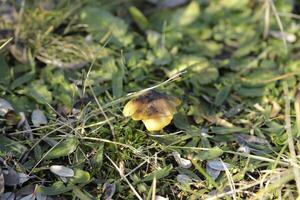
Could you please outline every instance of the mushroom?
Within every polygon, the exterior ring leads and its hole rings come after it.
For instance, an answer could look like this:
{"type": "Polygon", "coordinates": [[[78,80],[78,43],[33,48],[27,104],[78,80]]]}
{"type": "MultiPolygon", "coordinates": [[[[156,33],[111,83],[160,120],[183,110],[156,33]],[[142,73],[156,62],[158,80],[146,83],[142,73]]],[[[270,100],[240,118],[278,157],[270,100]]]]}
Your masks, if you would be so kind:
{"type": "Polygon", "coordinates": [[[157,131],[161,130],[170,123],[173,118],[173,115],[177,112],[176,107],[182,103],[178,98],[165,95],[154,90],[150,90],[135,98],[131,100],[126,104],[124,108],[123,113],[125,117],[130,117],[136,121],[142,120],[146,127],[147,131],[157,131]]]}

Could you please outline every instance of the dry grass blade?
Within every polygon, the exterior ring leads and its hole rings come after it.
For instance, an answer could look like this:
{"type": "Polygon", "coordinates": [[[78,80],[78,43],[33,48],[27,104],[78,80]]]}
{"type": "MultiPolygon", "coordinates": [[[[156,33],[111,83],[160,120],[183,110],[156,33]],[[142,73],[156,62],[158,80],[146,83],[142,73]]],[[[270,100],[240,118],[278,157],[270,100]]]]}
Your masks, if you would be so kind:
{"type": "Polygon", "coordinates": [[[284,172],[284,175],[280,176],[272,183],[271,183],[264,188],[260,190],[260,191],[256,193],[253,199],[254,200],[262,199],[266,198],[266,196],[273,192],[275,190],[279,188],[284,186],[287,183],[295,178],[294,173],[292,173],[292,170],[288,169],[284,172]]]}
{"type": "Polygon", "coordinates": [[[298,197],[300,194],[300,172],[298,168],[296,167],[297,163],[297,158],[294,144],[291,127],[290,109],[290,105],[289,92],[288,86],[286,82],[283,83],[285,102],[285,117],[286,129],[286,133],[288,137],[288,143],[289,149],[291,156],[291,164],[293,168],[293,172],[295,177],[296,184],[298,192],[298,197]]]}
{"type": "Polygon", "coordinates": [[[300,135],[300,85],[299,85],[297,90],[296,92],[294,106],[295,111],[296,115],[296,121],[297,130],[297,134],[298,138],[300,135]]]}
{"type": "MultiPolygon", "coordinates": [[[[152,186],[152,200],[155,200],[156,194],[156,189],[157,183],[156,174],[153,179],[152,186]]],[[[156,152],[154,157],[155,159],[155,165],[157,165],[157,153],[156,152]]]]}
{"type": "Polygon", "coordinates": [[[10,38],[6,41],[0,46],[0,50],[1,50],[13,40],[13,37],[10,38]]]}
{"type": "MultiPolygon", "coordinates": [[[[284,29],[280,18],[278,14],[277,10],[274,4],[273,0],[268,0],[270,3],[271,8],[275,16],[277,22],[280,29],[281,34],[284,35],[283,32],[284,32],[283,29],[284,29]]],[[[285,47],[286,53],[288,49],[287,45],[287,42],[285,37],[282,37],[283,42],[285,47]]]]}
{"type": "Polygon", "coordinates": [[[97,104],[97,105],[99,108],[102,114],[105,118],[111,130],[114,140],[116,140],[116,136],[114,131],[114,127],[112,123],[111,122],[103,109],[103,108],[97,98],[94,92],[92,87],[89,85],[89,87],[97,104]]]}
{"type": "Polygon", "coordinates": [[[130,188],[138,199],[140,200],[144,200],[143,199],[138,193],[136,190],[125,176],[124,176],[119,168],[114,161],[113,162],[109,156],[105,154],[106,158],[110,161],[117,170],[119,173],[121,177],[122,178],[126,181],[130,188]]]}
{"type": "Polygon", "coordinates": [[[267,38],[269,33],[270,17],[270,4],[269,0],[265,0],[264,5],[265,12],[264,21],[264,29],[263,36],[265,40],[267,38]]]}
{"type": "Polygon", "coordinates": [[[62,138],[61,140],[57,142],[54,146],[47,151],[43,156],[34,166],[28,174],[29,175],[31,175],[38,165],[42,162],[44,158],[46,158],[47,155],[56,147],[64,140],[62,138]]]}
{"type": "Polygon", "coordinates": [[[112,106],[119,103],[127,100],[131,98],[136,97],[146,92],[154,89],[165,85],[178,79],[182,75],[185,73],[186,73],[186,71],[182,71],[174,75],[168,79],[160,83],[153,86],[147,88],[140,91],[135,92],[127,94],[126,97],[123,97],[115,100],[111,102],[104,105],[103,108],[104,109],[112,106]]]}
{"type": "Polygon", "coordinates": [[[232,176],[228,169],[228,168],[222,160],[223,159],[219,159],[222,164],[224,169],[225,169],[226,176],[227,176],[230,187],[232,194],[232,198],[235,200],[237,199],[236,195],[237,193],[234,181],[233,180],[232,176]]]}

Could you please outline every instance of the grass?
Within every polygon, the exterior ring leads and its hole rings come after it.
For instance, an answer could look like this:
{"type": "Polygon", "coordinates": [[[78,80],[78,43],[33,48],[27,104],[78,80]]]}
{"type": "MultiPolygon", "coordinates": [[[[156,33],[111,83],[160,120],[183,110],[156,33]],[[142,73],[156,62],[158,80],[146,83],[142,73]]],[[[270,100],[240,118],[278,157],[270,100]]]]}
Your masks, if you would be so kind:
{"type": "Polygon", "coordinates": [[[3,198],[13,194],[19,198],[24,197],[41,199],[41,196],[69,199],[230,199],[298,199],[300,192],[299,161],[300,110],[299,101],[299,78],[300,70],[299,53],[299,3],[280,0],[249,1],[223,0],[204,1],[200,0],[181,1],[157,1],[151,0],[95,1],[91,0],[81,1],[34,1],[0,1],[0,186],[3,198]],[[125,104],[131,99],[153,89],[168,95],[180,98],[182,102],[170,125],[157,132],[149,132],[141,121],[134,121],[123,116],[122,111],[125,104]],[[61,165],[74,172],[72,177],[60,176],[48,169],[54,165],[61,165]],[[175,158],[175,151],[181,156],[175,158]]]}

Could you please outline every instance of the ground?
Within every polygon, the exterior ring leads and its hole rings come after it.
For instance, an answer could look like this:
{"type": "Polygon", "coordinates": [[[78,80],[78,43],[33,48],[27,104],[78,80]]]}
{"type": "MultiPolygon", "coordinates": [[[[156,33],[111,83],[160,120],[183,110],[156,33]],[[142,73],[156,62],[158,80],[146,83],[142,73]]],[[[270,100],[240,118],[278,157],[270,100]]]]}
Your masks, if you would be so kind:
{"type": "MultiPolygon", "coordinates": [[[[296,199],[300,191],[299,155],[300,151],[300,56],[298,51],[300,47],[300,5],[297,1],[287,0],[103,0],[68,1],[47,0],[43,1],[34,0],[6,1],[1,0],[0,7],[0,193],[3,200],[13,196],[25,199],[194,199],[296,199]],[[123,109],[127,102],[153,90],[158,91],[165,100],[150,105],[155,109],[142,113],[143,117],[154,116],[156,112],[169,113],[167,120],[172,119],[171,123],[161,130],[149,131],[141,121],[131,119],[131,114],[123,115],[123,109]],[[161,102],[165,105],[171,105],[171,112],[163,111],[161,102]],[[164,103],[178,98],[181,105],[164,103]]],[[[142,103],[153,103],[155,98],[142,103]]]]}

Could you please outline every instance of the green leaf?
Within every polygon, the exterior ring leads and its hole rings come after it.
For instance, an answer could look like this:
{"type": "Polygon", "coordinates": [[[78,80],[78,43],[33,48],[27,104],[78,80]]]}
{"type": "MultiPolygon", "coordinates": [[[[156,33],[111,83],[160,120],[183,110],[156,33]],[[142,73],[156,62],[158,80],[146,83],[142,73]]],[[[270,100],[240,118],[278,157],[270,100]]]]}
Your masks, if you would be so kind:
{"type": "Polygon", "coordinates": [[[12,82],[10,86],[10,89],[13,90],[18,87],[22,86],[27,83],[31,81],[35,78],[35,73],[31,72],[27,73],[19,77],[12,82]]]}
{"type": "Polygon", "coordinates": [[[194,158],[194,159],[199,160],[209,160],[217,158],[223,154],[223,150],[218,147],[214,147],[208,150],[204,150],[197,154],[194,158]]]}
{"type": "Polygon", "coordinates": [[[74,178],[73,176],[70,180],[70,184],[77,184],[88,183],[90,180],[90,176],[89,172],[79,169],[76,169],[75,172],[74,178]]]}
{"type": "Polygon", "coordinates": [[[252,88],[244,87],[240,87],[237,91],[241,96],[248,97],[260,97],[264,95],[265,89],[264,87],[252,88]]]}
{"type": "Polygon", "coordinates": [[[5,60],[4,56],[0,56],[0,73],[1,71],[0,76],[0,84],[6,85],[6,87],[9,83],[11,79],[10,69],[8,65],[5,60]]]}
{"type": "Polygon", "coordinates": [[[169,175],[170,171],[173,169],[172,165],[169,165],[161,169],[155,171],[145,176],[146,177],[142,180],[145,181],[152,181],[154,178],[155,176],[157,180],[165,177],[169,175]]]}
{"type": "Polygon", "coordinates": [[[139,27],[140,29],[145,30],[149,27],[149,23],[147,19],[140,10],[133,6],[132,5],[129,9],[129,12],[132,17],[134,21],[139,27]]]}
{"type": "Polygon", "coordinates": [[[128,26],[123,19],[113,16],[110,12],[99,7],[93,6],[94,7],[90,6],[82,10],[82,11],[80,16],[81,22],[88,25],[88,31],[93,34],[96,38],[100,39],[100,38],[104,37],[105,34],[110,33],[112,37],[110,41],[111,42],[118,45],[122,46],[126,46],[132,42],[132,38],[131,37],[127,35],[127,28],[128,26]]]}
{"type": "Polygon", "coordinates": [[[75,92],[75,89],[73,84],[70,84],[65,81],[59,85],[53,93],[56,96],[54,96],[56,100],[62,103],[62,104],[71,108],[73,106],[74,102],[73,100],[75,92]]]}
{"type": "Polygon", "coordinates": [[[42,157],[42,149],[40,145],[38,143],[34,148],[34,152],[35,160],[40,160],[42,157]]]}
{"type": "Polygon", "coordinates": [[[77,147],[79,142],[76,138],[72,137],[68,138],[56,146],[49,152],[45,158],[46,159],[53,159],[62,157],[67,156],[74,152],[75,151],[77,147]]]}
{"type": "Polygon", "coordinates": [[[92,159],[92,163],[95,168],[100,169],[101,169],[103,162],[103,157],[104,147],[104,143],[100,143],[95,155],[92,159]]]}
{"type": "Polygon", "coordinates": [[[216,96],[214,101],[215,105],[219,106],[223,104],[225,102],[229,95],[231,90],[231,86],[226,86],[224,87],[220,90],[218,92],[216,96]]]}
{"type": "MultiPolygon", "coordinates": [[[[281,75],[280,74],[279,71],[273,69],[257,69],[248,75],[244,78],[243,78],[241,82],[243,86],[251,88],[252,87],[261,87],[265,85],[264,81],[267,81],[277,77],[281,75]]],[[[261,66],[259,67],[261,68],[261,66]]]]}
{"type": "Polygon", "coordinates": [[[173,15],[171,25],[172,23],[175,27],[178,26],[186,26],[194,22],[200,15],[200,7],[198,2],[196,1],[191,1],[191,3],[184,8],[180,10],[179,10],[173,15]]]}
{"type": "Polygon", "coordinates": [[[183,113],[178,113],[174,115],[174,120],[173,118],[174,125],[178,128],[183,130],[187,130],[190,129],[190,125],[188,121],[187,116],[182,114],[183,113]]]}
{"type": "Polygon", "coordinates": [[[64,193],[72,190],[74,186],[65,186],[65,185],[62,181],[59,181],[55,182],[52,186],[48,187],[40,186],[37,187],[37,192],[39,192],[43,195],[48,195],[50,196],[55,195],[62,194],[64,193]]]}
{"type": "Polygon", "coordinates": [[[123,85],[124,69],[122,67],[118,67],[117,71],[113,74],[112,81],[112,89],[114,98],[120,98],[122,96],[123,92],[123,85]]]}
{"type": "Polygon", "coordinates": [[[73,189],[73,192],[75,195],[77,197],[81,200],[92,200],[94,199],[89,193],[89,195],[82,191],[82,189],[81,191],[79,187],[75,186],[73,189]]]}
{"type": "Polygon", "coordinates": [[[211,131],[216,134],[227,134],[238,133],[250,131],[247,128],[235,127],[228,128],[224,127],[217,127],[213,126],[212,128],[211,126],[211,131]]]}
{"type": "Polygon", "coordinates": [[[217,68],[213,66],[205,59],[203,59],[197,63],[193,64],[188,68],[189,70],[189,75],[192,83],[197,85],[198,84],[202,85],[204,84],[208,84],[214,81],[219,77],[219,73],[217,68]],[[199,78],[200,77],[202,78],[199,78]]]}
{"type": "Polygon", "coordinates": [[[22,155],[23,153],[27,151],[27,147],[26,147],[18,142],[1,135],[0,136],[0,151],[3,152],[8,153],[12,153],[18,157],[22,155]]]}
{"type": "MultiPolygon", "coordinates": [[[[147,36],[147,41],[151,48],[157,48],[157,47],[160,43],[162,39],[162,38],[161,34],[155,31],[149,30],[146,32],[147,36]]],[[[127,66],[133,65],[134,64],[130,64],[133,63],[133,61],[137,62],[137,58],[136,60],[137,55],[135,54],[134,53],[131,57],[131,58],[132,59],[127,62],[127,66]]],[[[135,63],[134,65],[136,65],[135,63]]]]}
{"type": "MultiPolygon", "coordinates": [[[[169,64],[172,60],[171,54],[170,54],[169,50],[164,47],[157,47],[159,48],[155,48],[153,52],[154,54],[152,59],[150,56],[149,60],[153,59],[152,63],[153,62],[156,65],[164,65],[169,64]]],[[[149,55],[151,55],[150,53],[149,55]]]]}
{"type": "Polygon", "coordinates": [[[25,95],[29,96],[36,100],[36,102],[43,104],[50,104],[52,101],[52,93],[49,91],[47,86],[45,85],[40,81],[35,81],[31,83],[30,86],[27,87],[23,90],[19,92],[25,95]]]}
{"type": "Polygon", "coordinates": [[[8,100],[10,101],[13,106],[14,109],[19,112],[22,112],[26,110],[29,111],[29,110],[31,111],[35,109],[36,107],[36,103],[29,97],[21,95],[15,94],[17,95],[12,95],[8,96],[8,100]]]}

